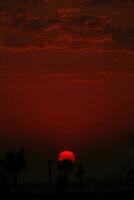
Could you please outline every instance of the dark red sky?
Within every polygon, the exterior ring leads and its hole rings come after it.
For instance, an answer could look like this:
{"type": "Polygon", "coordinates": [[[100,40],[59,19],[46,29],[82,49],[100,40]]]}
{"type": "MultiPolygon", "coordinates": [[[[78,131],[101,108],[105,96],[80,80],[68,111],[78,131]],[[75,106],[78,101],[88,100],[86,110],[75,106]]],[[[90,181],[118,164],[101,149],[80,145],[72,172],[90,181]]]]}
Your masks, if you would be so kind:
{"type": "MultiPolygon", "coordinates": [[[[92,148],[97,149],[109,146],[111,152],[118,154],[123,151],[127,157],[132,151],[129,145],[129,140],[130,136],[134,131],[134,96],[133,92],[134,80],[134,0],[46,0],[42,1],[36,0],[12,0],[0,1],[0,133],[3,140],[1,145],[5,148],[21,145],[25,145],[29,148],[40,151],[47,150],[56,153],[62,149],[71,148],[84,158],[92,148]]],[[[131,160],[131,156],[127,159],[131,160]]]]}

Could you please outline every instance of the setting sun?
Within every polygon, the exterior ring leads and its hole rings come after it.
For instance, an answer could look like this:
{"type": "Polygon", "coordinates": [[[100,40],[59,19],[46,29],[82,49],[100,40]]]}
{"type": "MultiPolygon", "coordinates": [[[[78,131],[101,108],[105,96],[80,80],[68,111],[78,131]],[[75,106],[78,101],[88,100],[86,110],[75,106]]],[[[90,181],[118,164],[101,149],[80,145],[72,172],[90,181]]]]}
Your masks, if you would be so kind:
{"type": "Polygon", "coordinates": [[[76,158],[75,154],[71,151],[65,150],[67,151],[63,151],[59,154],[58,159],[60,161],[68,160],[72,162],[75,162],[76,158]]]}

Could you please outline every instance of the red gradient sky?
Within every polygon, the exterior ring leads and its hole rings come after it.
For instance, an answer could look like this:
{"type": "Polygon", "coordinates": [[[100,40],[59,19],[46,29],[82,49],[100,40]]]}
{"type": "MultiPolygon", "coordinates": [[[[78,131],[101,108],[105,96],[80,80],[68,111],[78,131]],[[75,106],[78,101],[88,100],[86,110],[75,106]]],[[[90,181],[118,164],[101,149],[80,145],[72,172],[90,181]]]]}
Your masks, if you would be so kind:
{"type": "Polygon", "coordinates": [[[0,126],[1,146],[5,148],[21,145],[26,146],[35,150],[42,150],[47,147],[49,150],[58,151],[69,148],[77,151],[84,156],[91,147],[96,148],[99,146],[110,146],[115,151],[113,144],[117,143],[126,148],[128,145],[127,153],[129,150],[129,137],[133,136],[134,128],[134,95],[133,91],[134,79],[134,2],[130,0],[123,1],[89,0],[52,0],[36,1],[28,0],[24,1],[16,0],[12,1],[8,0],[4,1],[0,1],[0,126]]]}

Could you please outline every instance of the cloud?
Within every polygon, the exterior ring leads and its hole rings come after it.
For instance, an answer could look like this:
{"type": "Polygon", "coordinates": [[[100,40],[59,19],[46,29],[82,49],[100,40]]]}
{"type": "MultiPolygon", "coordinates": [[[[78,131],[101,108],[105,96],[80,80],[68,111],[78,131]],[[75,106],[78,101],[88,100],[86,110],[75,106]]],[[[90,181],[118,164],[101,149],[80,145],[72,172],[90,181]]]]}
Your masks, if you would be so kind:
{"type": "MultiPolygon", "coordinates": [[[[51,49],[55,48],[59,49],[63,48],[72,51],[86,51],[95,50],[99,52],[112,50],[113,51],[119,49],[130,51],[130,52],[134,50],[134,28],[126,24],[120,24],[116,25],[111,17],[104,13],[106,15],[91,15],[88,13],[75,3],[72,3],[72,6],[65,6],[65,1],[62,1],[63,4],[52,1],[33,1],[28,0],[24,2],[20,1],[21,5],[15,4],[17,0],[9,5],[9,1],[6,0],[7,4],[0,0],[0,33],[1,31],[0,40],[0,49],[21,50],[33,48],[42,49],[51,49]],[[25,3],[30,3],[31,6],[28,9],[25,3]],[[35,6],[35,4],[43,4],[41,7],[35,6]],[[47,4],[49,5],[49,10],[46,5],[47,4]],[[39,14],[40,9],[41,13],[39,14]],[[53,5],[55,5],[53,9],[53,5]]],[[[85,3],[95,4],[106,3],[105,1],[93,1],[82,0],[78,2],[85,3]]],[[[127,1],[117,1],[120,3],[123,3],[127,1]]],[[[116,1],[107,1],[107,2],[111,3],[116,1]]]]}
{"type": "Polygon", "coordinates": [[[59,73],[61,74],[55,73],[50,73],[49,75],[48,73],[48,78],[49,76],[50,80],[55,81],[67,83],[83,83],[87,84],[90,83],[88,84],[95,83],[103,83],[104,80],[102,75],[98,73],[79,73],[67,74],[59,73]]]}
{"type": "Polygon", "coordinates": [[[111,83],[111,81],[116,83],[118,80],[118,85],[119,83],[119,81],[128,81],[128,80],[133,82],[134,76],[134,72],[120,71],[112,70],[106,71],[105,69],[101,68],[98,70],[94,72],[86,73],[57,73],[59,72],[53,73],[35,73],[30,71],[28,72],[24,70],[23,71],[23,67],[20,66],[17,68],[21,69],[18,73],[17,71],[8,72],[9,67],[7,66],[1,65],[0,68],[0,76],[1,78],[4,77],[17,78],[27,79],[27,78],[31,80],[39,80],[39,79],[47,82],[48,83],[56,83],[75,84],[83,84],[87,85],[94,84],[104,84],[110,81],[111,83]]]}
{"type": "Polygon", "coordinates": [[[79,3],[86,5],[87,6],[88,5],[92,6],[90,5],[101,5],[105,4],[106,5],[110,4],[111,5],[115,5],[116,4],[117,5],[129,3],[134,2],[133,0],[79,0],[79,3]]]}
{"type": "MultiPolygon", "coordinates": [[[[21,72],[14,72],[6,73],[8,72],[3,70],[3,73],[0,73],[1,78],[2,77],[6,76],[5,77],[11,76],[10,77],[28,77],[39,78],[50,82],[65,83],[69,84],[70,83],[79,83],[86,84],[99,83],[103,83],[104,81],[104,74],[102,73],[97,72],[95,73],[47,73],[49,74],[38,73],[34,74],[36,73],[29,72],[29,73],[22,70],[21,72]]],[[[0,69],[5,68],[5,67],[8,68],[7,66],[0,66],[0,69]]],[[[19,68],[21,68],[20,66],[19,68]]]]}

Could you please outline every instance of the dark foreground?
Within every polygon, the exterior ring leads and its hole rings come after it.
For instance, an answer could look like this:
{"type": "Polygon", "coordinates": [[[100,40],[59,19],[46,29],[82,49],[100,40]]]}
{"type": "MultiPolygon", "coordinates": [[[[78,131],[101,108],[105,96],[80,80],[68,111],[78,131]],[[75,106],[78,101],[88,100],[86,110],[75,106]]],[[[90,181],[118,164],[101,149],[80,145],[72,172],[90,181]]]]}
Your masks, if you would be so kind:
{"type": "Polygon", "coordinates": [[[56,199],[58,200],[63,199],[69,199],[67,200],[76,199],[81,199],[79,200],[88,199],[92,199],[96,200],[107,199],[105,200],[113,199],[111,200],[118,199],[125,199],[129,200],[130,199],[134,199],[134,190],[133,188],[129,189],[119,189],[119,188],[117,189],[104,191],[100,190],[92,191],[71,191],[65,192],[47,191],[14,191],[1,191],[0,194],[0,200],[10,199],[15,200],[35,200],[56,199]]]}
{"type": "Polygon", "coordinates": [[[130,199],[134,199],[134,183],[133,178],[130,182],[130,180],[118,180],[114,179],[116,180],[102,181],[98,181],[84,182],[83,187],[77,187],[79,186],[75,183],[70,183],[66,189],[67,190],[61,190],[61,186],[59,190],[53,183],[53,187],[50,188],[48,184],[41,183],[27,184],[23,184],[18,186],[17,189],[10,187],[8,189],[3,187],[3,190],[1,184],[0,191],[0,200],[10,199],[15,200],[40,200],[55,199],[59,200],[68,199],[68,200],[75,199],[92,199],[99,200],[103,199],[110,200],[118,199],[120,200],[125,199],[129,200],[130,199]]]}
{"type": "Polygon", "coordinates": [[[51,193],[33,194],[15,193],[9,193],[1,195],[1,200],[9,199],[18,200],[37,200],[54,199],[59,199],[57,200],[64,199],[70,199],[68,200],[75,199],[93,199],[98,200],[105,199],[107,200],[112,199],[110,200],[117,199],[125,199],[129,200],[130,199],[134,199],[134,192],[132,191],[116,191],[112,192],[101,193],[97,192],[88,192],[84,193],[80,192],[74,193],[73,192],[67,193],[51,193]]]}

